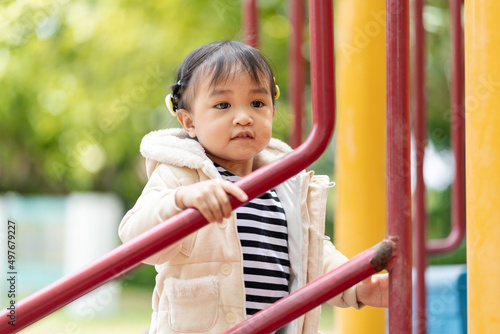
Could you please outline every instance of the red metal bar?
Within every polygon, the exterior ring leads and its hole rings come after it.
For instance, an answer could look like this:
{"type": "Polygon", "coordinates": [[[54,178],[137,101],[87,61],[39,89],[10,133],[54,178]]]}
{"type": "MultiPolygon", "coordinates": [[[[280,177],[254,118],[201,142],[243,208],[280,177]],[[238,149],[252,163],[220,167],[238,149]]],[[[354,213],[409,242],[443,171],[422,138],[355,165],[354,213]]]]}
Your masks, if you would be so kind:
{"type": "Polygon", "coordinates": [[[308,284],[304,287],[282,299],[237,325],[224,333],[227,334],[269,333],[278,329],[294,319],[332,298],[346,289],[384,268],[391,256],[392,246],[392,241],[386,240],[379,244],[378,248],[371,248],[355,256],[351,260],[325,275],[308,284]],[[381,266],[375,265],[380,260],[381,266]]]}
{"type": "Polygon", "coordinates": [[[305,62],[302,54],[303,32],[305,17],[305,7],[304,0],[290,0],[290,6],[291,34],[289,48],[289,102],[293,111],[294,119],[294,126],[290,138],[292,148],[298,147],[302,143],[303,121],[305,74],[305,62]]]}
{"type": "MultiPolygon", "coordinates": [[[[0,322],[0,332],[5,333],[18,331],[127,271],[131,267],[172,243],[190,234],[208,223],[197,210],[188,209],[115,249],[83,269],[71,275],[64,277],[22,300],[16,306],[16,324],[15,331],[4,321],[0,322]]],[[[312,97],[313,123],[310,135],[303,144],[285,158],[265,166],[238,181],[237,184],[248,194],[249,198],[253,198],[276,186],[304,169],[320,156],[329,144],[334,129],[335,109],[333,38],[332,7],[331,1],[317,1],[311,1],[311,20],[316,21],[312,30],[311,47],[312,97]]],[[[232,197],[231,202],[234,208],[242,204],[232,197]]],[[[6,319],[8,312],[4,309],[0,314],[0,319],[6,319]]]]}
{"type": "Polygon", "coordinates": [[[258,48],[259,44],[258,35],[258,11],[257,7],[256,0],[243,0],[243,25],[245,40],[247,44],[253,47],[258,48]]]}
{"type": "Polygon", "coordinates": [[[465,189],[465,126],[464,103],[464,59],[462,17],[461,12],[462,0],[450,0],[451,30],[451,124],[450,128],[451,132],[451,146],[454,154],[455,166],[455,177],[452,185],[451,202],[451,230],[449,236],[443,239],[429,241],[427,247],[428,253],[434,255],[448,253],[458,248],[464,239],[466,222],[465,189]]]}
{"type": "Polygon", "coordinates": [[[412,299],[411,256],[411,210],[410,155],[409,68],[409,0],[386,0],[387,86],[387,172],[388,234],[396,240],[394,259],[390,266],[389,295],[389,329],[390,333],[404,334],[412,332],[412,299]]]}
{"type": "Polygon", "coordinates": [[[414,196],[413,221],[413,233],[414,249],[413,256],[416,275],[415,280],[415,333],[422,334],[426,334],[426,297],[425,274],[427,263],[427,253],[426,249],[427,233],[427,220],[425,200],[426,189],[423,174],[424,157],[427,144],[427,128],[425,82],[425,54],[426,50],[425,43],[425,31],[423,23],[423,12],[424,0],[413,0],[413,22],[414,38],[412,50],[412,65],[413,69],[412,84],[413,97],[412,101],[413,119],[413,129],[416,152],[416,184],[414,196]]]}
{"type": "MultiPolygon", "coordinates": [[[[304,288],[277,302],[229,330],[225,333],[268,333],[275,330],[304,313],[320,304],[377,271],[369,262],[375,253],[373,249],[364,252],[358,257],[354,258],[345,265],[309,284],[304,288]]],[[[313,111],[317,108],[316,104],[331,106],[331,110],[335,110],[334,85],[333,22],[333,1],[322,1],[310,1],[310,19],[311,67],[311,83],[312,105],[313,111]]],[[[299,146],[298,151],[310,141],[311,134],[303,145],[299,146]]],[[[313,124],[317,124],[316,115],[314,112],[313,119],[313,124]]],[[[317,126],[313,126],[312,133],[316,132],[317,126]]],[[[329,143],[323,140],[322,146],[329,143]]]]}

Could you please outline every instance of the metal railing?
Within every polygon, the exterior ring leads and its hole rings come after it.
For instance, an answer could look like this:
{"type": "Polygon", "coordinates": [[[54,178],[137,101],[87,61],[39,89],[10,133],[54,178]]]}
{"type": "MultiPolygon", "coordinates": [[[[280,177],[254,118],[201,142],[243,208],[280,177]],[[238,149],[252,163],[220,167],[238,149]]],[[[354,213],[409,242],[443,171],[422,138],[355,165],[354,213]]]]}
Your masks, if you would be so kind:
{"type": "MultiPolygon", "coordinates": [[[[389,328],[391,333],[411,333],[411,283],[410,188],[409,137],[408,14],[408,1],[387,0],[387,103],[388,225],[389,237],[376,247],[359,254],[343,265],[236,326],[226,333],[260,333],[274,330],[327,300],[363,279],[387,266],[390,274],[389,291],[389,328]]],[[[6,333],[20,330],[116,277],[122,275],[145,259],[169,245],[208,224],[196,209],[188,209],[115,249],[80,271],[61,279],[20,301],[16,307],[17,317],[15,331],[4,321],[0,322],[0,332],[6,333]]],[[[238,181],[238,185],[252,198],[279,184],[301,171],[319,157],[329,144],[334,129],[335,105],[333,34],[333,0],[310,0],[309,5],[310,11],[311,74],[311,92],[313,119],[311,132],[303,144],[284,158],[261,168],[238,181]]],[[[242,204],[234,198],[230,198],[233,209],[242,204]]],[[[8,315],[5,310],[0,313],[1,320],[8,315]]]]}
{"type": "Polygon", "coordinates": [[[341,266],[310,283],[301,289],[278,301],[227,331],[223,334],[269,333],[278,329],[294,319],[318,306],[342,292],[357,283],[375,273],[385,268],[392,256],[393,242],[390,240],[385,240],[375,247],[364,251],[357,255],[341,266]]]}
{"type": "Polygon", "coordinates": [[[396,334],[411,333],[412,301],[411,252],[411,191],[410,158],[409,84],[409,1],[393,0],[386,0],[386,53],[387,73],[386,77],[387,115],[386,129],[387,133],[387,207],[388,233],[396,242],[394,250],[395,256],[389,268],[390,277],[389,284],[389,331],[396,334]]]}
{"type": "Polygon", "coordinates": [[[430,240],[427,245],[427,252],[432,255],[443,254],[451,252],[460,246],[465,236],[466,215],[465,208],[465,126],[464,103],[464,52],[463,45],[462,8],[463,0],[450,0],[451,48],[451,106],[450,123],[451,145],[454,156],[455,168],[455,177],[452,185],[451,204],[451,229],[449,234],[446,238],[434,240],[430,240]]]}
{"type": "Polygon", "coordinates": [[[245,42],[249,45],[257,49],[259,45],[258,32],[258,11],[256,3],[257,0],[243,0],[243,7],[242,11],[243,15],[243,25],[244,35],[246,39],[245,42]]]}
{"type": "Polygon", "coordinates": [[[412,64],[413,72],[413,122],[416,153],[416,184],[414,200],[414,264],[416,272],[415,283],[416,333],[426,334],[426,297],[425,274],[428,255],[440,255],[448,253],[458,248],[461,244],[465,235],[465,130],[464,103],[464,61],[462,17],[461,8],[464,0],[450,0],[451,46],[451,104],[450,125],[451,141],[455,164],[455,176],[452,186],[451,213],[451,227],[449,235],[445,238],[427,241],[427,216],[425,202],[425,186],[423,176],[423,169],[425,150],[427,143],[425,81],[425,32],[423,22],[423,12],[424,0],[413,0],[414,28],[413,60],[412,64]]]}
{"type": "Polygon", "coordinates": [[[289,11],[291,31],[289,41],[289,78],[288,82],[289,90],[289,104],[293,112],[293,127],[290,136],[290,143],[293,148],[298,147],[302,142],[303,125],[304,103],[305,73],[305,60],[302,53],[303,39],[303,30],[305,19],[305,0],[290,0],[289,11]]]}

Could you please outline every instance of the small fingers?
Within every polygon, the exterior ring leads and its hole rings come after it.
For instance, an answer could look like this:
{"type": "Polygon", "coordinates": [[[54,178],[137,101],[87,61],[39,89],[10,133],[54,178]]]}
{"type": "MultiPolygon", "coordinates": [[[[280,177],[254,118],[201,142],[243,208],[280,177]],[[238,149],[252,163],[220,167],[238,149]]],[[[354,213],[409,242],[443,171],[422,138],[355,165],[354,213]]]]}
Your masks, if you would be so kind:
{"type": "Polygon", "coordinates": [[[231,182],[226,180],[212,180],[198,183],[198,184],[180,189],[179,190],[176,195],[176,202],[181,208],[191,206],[199,210],[200,212],[208,221],[221,223],[224,218],[229,218],[233,209],[230,202],[228,194],[232,195],[241,202],[245,202],[248,201],[248,197],[243,190],[231,182]]]}
{"type": "Polygon", "coordinates": [[[228,193],[232,195],[241,202],[245,202],[248,201],[248,197],[246,193],[239,187],[233,183],[229,181],[225,181],[222,185],[223,185],[224,190],[228,193]]]}
{"type": "Polygon", "coordinates": [[[232,208],[227,194],[224,189],[223,184],[226,181],[210,181],[205,185],[203,190],[198,198],[198,202],[196,206],[205,217],[208,221],[213,222],[221,223],[223,220],[223,218],[229,218],[231,214],[232,208]]]}
{"type": "Polygon", "coordinates": [[[215,221],[221,223],[224,218],[229,218],[233,210],[228,194],[232,195],[241,202],[246,202],[248,199],[248,197],[244,191],[240,188],[231,182],[226,180],[219,180],[212,183],[211,200],[210,206],[212,210],[213,217],[215,218],[215,221]]]}
{"type": "Polygon", "coordinates": [[[218,222],[222,221],[222,215],[219,201],[217,193],[217,188],[212,184],[207,184],[205,188],[196,196],[194,201],[193,206],[198,209],[205,218],[210,222],[218,222]]]}
{"type": "Polygon", "coordinates": [[[214,213],[217,219],[216,222],[222,223],[223,218],[229,218],[232,211],[232,207],[228,195],[224,189],[224,181],[222,182],[217,182],[214,191],[213,195],[213,199],[217,203],[213,203],[214,213]]]}

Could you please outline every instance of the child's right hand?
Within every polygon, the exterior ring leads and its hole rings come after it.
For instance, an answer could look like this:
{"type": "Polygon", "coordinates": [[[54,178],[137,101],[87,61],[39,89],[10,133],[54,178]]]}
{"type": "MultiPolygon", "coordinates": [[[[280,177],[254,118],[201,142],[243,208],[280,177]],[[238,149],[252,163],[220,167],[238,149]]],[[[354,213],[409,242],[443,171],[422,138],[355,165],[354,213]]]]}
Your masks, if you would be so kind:
{"type": "Polygon", "coordinates": [[[230,203],[228,194],[232,195],[241,202],[246,202],[248,197],[243,190],[231,182],[226,180],[208,180],[187,186],[183,186],[176,191],[175,198],[176,204],[181,210],[189,207],[193,207],[199,210],[204,217],[210,222],[222,223],[223,218],[229,218],[232,211],[232,207],[230,203]]]}

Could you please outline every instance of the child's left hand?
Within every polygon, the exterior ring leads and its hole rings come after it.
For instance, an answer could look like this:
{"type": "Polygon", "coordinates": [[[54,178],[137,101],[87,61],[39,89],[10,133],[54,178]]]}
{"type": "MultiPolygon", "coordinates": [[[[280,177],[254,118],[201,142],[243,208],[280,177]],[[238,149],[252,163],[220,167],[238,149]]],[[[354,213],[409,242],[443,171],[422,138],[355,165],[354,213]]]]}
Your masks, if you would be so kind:
{"type": "Polygon", "coordinates": [[[379,274],[368,277],[357,285],[357,296],[358,300],[366,305],[377,307],[388,307],[388,286],[389,274],[379,274]]]}

